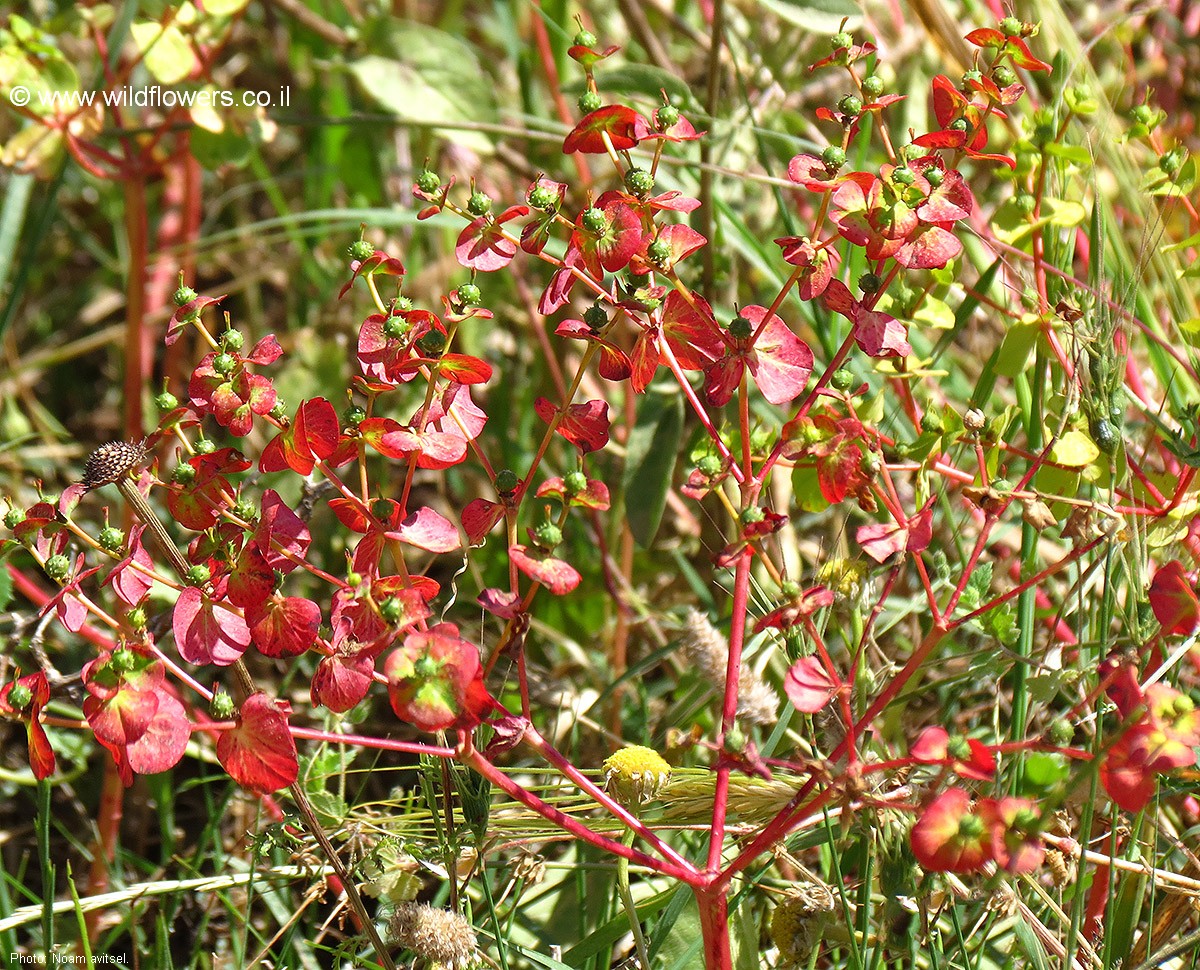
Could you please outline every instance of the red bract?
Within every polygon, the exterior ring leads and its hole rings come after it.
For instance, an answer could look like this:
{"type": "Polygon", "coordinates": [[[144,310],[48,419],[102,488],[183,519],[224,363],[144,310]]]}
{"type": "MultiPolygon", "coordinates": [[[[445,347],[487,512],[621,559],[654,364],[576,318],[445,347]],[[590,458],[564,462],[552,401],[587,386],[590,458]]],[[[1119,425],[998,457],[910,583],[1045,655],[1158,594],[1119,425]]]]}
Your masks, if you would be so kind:
{"type": "Polygon", "coordinates": [[[259,467],[262,472],[274,472],[288,468],[300,475],[310,475],[317,462],[330,457],[336,449],[339,438],[339,425],[337,415],[331,403],[323,398],[315,398],[301,404],[289,426],[267,444],[260,458],[259,467]]]}
{"type": "Polygon", "coordinates": [[[1007,35],[995,28],[979,28],[970,32],[965,39],[976,46],[996,50],[998,59],[1006,56],[1010,58],[1014,66],[1033,71],[1051,72],[1051,65],[1033,56],[1024,40],[1018,35],[1007,35]]]}
{"type": "Polygon", "coordinates": [[[700,139],[706,132],[697,132],[693,125],[681,114],[676,111],[677,118],[668,128],[660,117],[661,107],[653,112],[652,124],[648,124],[639,116],[635,132],[638,138],[643,140],[661,139],[676,143],[700,139]]]}
{"type": "Polygon", "coordinates": [[[539,549],[517,544],[509,546],[509,555],[520,571],[537,582],[542,584],[555,595],[564,595],[575,589],[581,581],[581,576],[571,565],[539,549]]]}
{"type": "Polygon", "coordinates": [[[287,702],[274,700],[262,691],[256,691],[243,701],[233,729],[223,732],[218,739],[216,747],[218,759],[232,778],[245,789],[258,794],[267,794],[292,785],[298,777],[298,762],[295,744],[288,727],[288,720],[291,710],[287,702]]]}
{"type": "Polygon", "coordinates": [[[198,587],[190,586],[180,592],[173,611],[173,630],[177,648],[183,659],[190,663],[200,665],[212,663],[221,666],[227,666],[239,660],[251,642],[250,631],[244,619],[228,608],[212,601],[198,587]]]}
{"type": "Polygon", "coordinates": [[[920,763],[947,765],[962,777],[988,781],[994,774],[996,765],[995,755],[987,747],[977,740],[960,736],[951,736],[944,728],[935,726],[924,729],[910,749],[911,756],[920,763]]]}
{"type": "Polygon", "coordinates": [[[225,295],[214,298],[199,296],[177,308],[172,315],[164,341],[167,346],[173,345],[177,340],[187,325],[197,318],[202,310],[208,306],[216,304],[225,299],[225,295]]]}
{"type": "Polygon", "coordinates": [[[567,489],[562,478],[555,477],[545,480],[535,493],[537,498],[554,497],[569,505],[603,511],[610,509],[610,495],[607,487],[603,482],[589,479],[583,492],[572,492],[567,489]]]}
{"type": "Polygon", "coordinates": [[[1045,856],[1045,848],[1039,833],[1041,815],[1035,803],[1027,799],[1014,797],[998,799],[982,799],[978,806],[978,813],[991,831],[992,854],[998,866],[1013,874],[1033,872],[1040,866],[1045,856]]]}
{"type": "Polygon", "coordinates": [[[322,613],[316,603],[301,597],[286,597],[276,593],[267,599],[246,608],[245,613],[250,629],[251,640],[260,653],[266,656],[276,658],[296,656],[305,652],[316,643],[322,613]]]}
{"type": "Polygon", "coordinates": [[[151,657],[129,651],[132,656],[131,669],[118,669],[112,662],[112,655],[106,652],[83,668],[82,674],[89,696],[84,699],[83,712],[97,738],[113,756],[126,786],[132,783],[132,774],[153,774],[170,769],[182,759],[190,736],[190,727],[183,705],[164,686],[164,666],[151,657]]]}
{"type": "Polygon", "coordinates": [[[192,455],[186,462],[197,471],[190,484],[172,486],[167,498],[167,504],[174,518],[185,527],[197,531],[208,530],[219,520],[221,510],[228,504],[222,494],[232,491],[227,475],[237,473],[250,468],[252,464],[233,448],[222,448],[208,454],[192,455]]]}
{"type": "Polygon", "coordinates": [[[807,154],[798,154],[790,160],[787,171],[789,179],[811,191],[821,193],[827,192],[837,187],[843,177],[838,174],[840,167],[831,167],[826,165],[821,158],[807,154]]]}
{"type": "Polygon", "coordinates": [[[977,870],[992,858],[992,838],[991,829],[986,820],[974,810],[969,793],[962,788],[950,788],[938,795],[923,811],[911,831],[910,839],[912,850],[919,864],[926,870],[965,873],[977,870]]]}
{"type": "Polygon", "coordinates": [[[390,386],[410,381],[417,375],[417,369],[406,366],[413,354],[416,341],[434,329],[445,334],[445,329],[439,318],[430,311],[418,309],[385,315],[374,314],[367,317],[360,328],[357,351],[357,357],[363,373],[369,380],[390,386]]]}
{"type": "MultiPolygon", "coordinates": [[[[935,116],[942,130],[925,134],[914,139],[913,143],[924,148],[961,150],[969,157],[980,160],[996,161],[1015,169],[1015,161],[1007,156],[982,152],[989,141],[983,111],[990,106],[981,106],[968,99],[947,76],[938,75],[932,81],[932,97],[935,116]]],[[[1003,111],[992,105],[989,113],[995,117],[1004,117],[1003,111]]],[[[1013,102],[1019,96],[1019,92],[1013,92],[1013,102]]]]}
{"type": "Polygon", "coordinates": [[[430,431],[418,432],[402,425],[390,418],[369,418],[360,423],[359,432],[364,440],[386,457],[405,460],[411,455],[417,455],[417,465],[422,468],[437,469],[449,467],[460,462],[465,458],[467,449],[466,439],[458,435],[430,431]]]}
{"type": "Polygon", "coordinates": [[[478,647],[460,637],[458,628],[452,623],[440,623],[426,631],[410,633],[403,644],[390,655],[385,664],[391,706],[398,717],[427,732],[452,729],[465,729],[478,725],[493,703],[484,685],[478,647]]]}
{"type": "Polygon", "coordinates": [[[394,530],[384,533],[388,538],[395,539],[428,551],[440,553],[450,552],[460,547],[459,533],[452,523],[439,513],[429,507],[422,507],[408,516],[394,530]]]}
{"type": "Polygon", "coordinates": [[[340,300],[351,287],[360,274],[365,273],[401,277],[405,275],[406,271],[401,261],[397,258],[389,256],[385,253],[377,250],[365,260],[351,262],[352,274],[350,280],[345,283],[339,291],[338,297],[340,300]]]}
{"type": "Polygon", "coordinates": [[[112,586],[119,599],[128,606],[137,606],[143,601],[153,584],[151,574],[154,568],[153,561],[142,545],[141,538],[144,527],[138,526],[131,530],[128,542],[129,553],[110,571],[104,582],[112,586]]]}
{"type": "Polygon", "coordinates": [[[556,414],[561,416],[556,428],[557,432],[585,453],[601,449],[608,443],[609,435],[608,405],[602,400],[594,400],[581,404],[569,405],[564,412],[543,396],[535,400],[535,411],[542,420],[552,423],[556,414]]]}
{"type": "Polygon", "coordinates": [[[873,474],[866,460],[869,449],[868,433],[861,421],[854,417],[840,418],[835,415],[822,414],[795,419],[784,426],[783,433],[785,439],[784,456],[792,459],[815,458],[819,487],[822,495],[829,504],[838,504],[848,495],[853,495],[864,509],[874,509],[874,502],[869,489],[873,474]]]}
{"type": "Polygon", "coordinates": [[[39,781],[48,778],[55,770],[55,757],[46,732],[40,721],[40,714],[50,698],[49,683],[45,673],[39,671],[12,681],[0,688],[0,709],[17,716],[26,721],[29,762],[34,775],[39,781]],[[20,708],[15,707],[10,701],[11,691],[18,685],[29,692],[30,700],[20,708]]]}
{"type": "Polygon", "coordinates": [[[82,553],[77,556],[69,577],[62,582],[61,588],[41,609],[39,615],[44,615],[53,607],[60,622],[71,632],[78,632],[85,622],[88,614],[88,608],[78,595],[80,583],[101,570],[99,566],[84,570],[85,557],[82,553]]]}
{"type": "Polygon", "coordinates": [[[503,268],[509,264],[517,252],[517,241],[504,231],[503,223],[529,214],[529,207],[515,204],[496,216],[487,215],[476,218],[463,229],[458,238],[455,250],[456,257],[462,266],[482,272],[492,272],[503,268]]]}
{"type": "Polygon", "coordinates": [[[1188,635],[1194,632],[1200,624],[1200,600],[1188,579],[1183,566],[1178,560],[1172,560],[1157,570],[1152,581],[1148,594],[1151,607],[1164,635],[1188,635]]]}
{"type": "Polygon", "coordinates": [[[797,281],[798,292],[803,300],[812,300],[822,295],[830,284],[839,256],[835,250],[825,248],[817,249],[807,237],[781,237],[773,241],[781,247],[784,261],[803,270],[797,281]]]}
{"type": "Polygon", "coordinates": [[[856,540],[867,555],[881,564],[893,555],[902,552],[920,552],[928,546],[932,536],[932,506],[934,499],[930,499],[924,508],[903,524],[894,521],[864,525],[857,529],[856,540]]]}
{"type": "Polygon", "coordinates": [[[643,244],[643,231],[641,221],[635,211],[623,201],[618,193],[607,192],[597,200],[595,207],[604,213],[606,220],[603,230],[595,232],[583,227],[584,212],[577,217],[576,227],[571,236],[565,262],[569,265],[581,264],[591,276],[598,280],[602,278],[605,271],[612,273],[624,269],[643,244]]]}
{"type": "Polygon", "coordinates": [[[657,271],[674,272],[676,264],[707,244],[707,238],[690,227],[682,224],[671,224],[660,228],[657,237],[649,234],[643,237],[641,249],[631,258],[630,267],[631,271],[637,273],[647,273],[657,271]],[[667,257],[656,261],[650,258],[649,251],[651,244],[656,242],[663,244],[667,247],[667,257]]]}
{"type": "Polygon", "coordinates": [[[483,542],[487,535],[504,516],[505,505],[477,497],[465,506],[460,518],[461,524],[471,546],[478,546],[483,542]]]}
{"type": "Polygon", "coordinates": [[[212,414],[219,424],[228,429],[234,436],[245,436],[252,428],[254,415],[264,415],[270,412],[276,402],[276,393],[270,380],[249,370],[247,364],[261,365],[272,363],[283,353],[272,334],[260,340],[248,356],[229,353],[218,355],[215,351],[207,354],[192,374],[188,389],[191,404],[199,412],[212,414]],[[232,366],[227,373],[218,372],[213,365],[219,356],[232,359],[232,366]]]}
{"type": "Polygon", "coordinates": [[[803,622],[804,617],[810,616],[818,610],[832,605],[834,597],[831,591],[822,586],[814,586],[804,591],[793,601],[765,615],[756,622],[753,632],[757,633],[767,628],[786,629],[803,622]]]}
{"type": "Polygon", "coordinates": [[[726,335],[726,350],[724,356],[705,368],[705,390],[708,402],[719,406],[728,403],[739,383],[744,369],[748,369],[764,397],[773,404],[783,404],[795,399],[802,393],[811,373],[814,359],[811,350],[776,315],[766,318],[766,307],[749,306],[742,309],[741,316],[748,320],[757,332],[757,336],[742,339],[726,335]]]}
{"type": "Polygon", "coordinates": [[[830,675],[816,656],[802,657],[794,663],[785,675],[784,686],[785,694],[796,710],[806,713],[815,713],[825,707],[842,686],[841,682],[830,675]]]}
{"type": "Polygon", "coordinates": [[[610,46],[602,51],[584,45],[576,44],[567,49],[568,55],[589,70],[598,62],[609,57],[621,48],[616,45],[610,46]]]}
{"type": "Polygon", "coordinates": [[[877,48],[874,44],[867,42],[861,45],[852,45],[835,49],[832,53],[814,63],[809,66],[809,71],[813,72],[817,70],[834,64],[839,65],[853,63],[875,52],[877,48]]]}
{"type": "Polygon", "coordinates": [[[662,355],[658,342],[661,334],[679,365],[683,370],[702,370],[725,353],[726,347],[711,307],[702,297],[692,295],[690,301],[679,292],[672,290],[663,301],[660,314],[661,328],[652,325],[644,329],[636,342],[632,357],[632,385],[637,393],[641,393],[649,384],[662,360],[662,355]]]}
{"type": "Polygon", "coordinates": [[[263,495],[258,522],[254,534],[255,541],[267,564],[271,569],[287,574],[297,567],[297,560],[303,559],[311,543],[311,535],[304,521],[286,505],[276,491],[268,488],[263,495]]]}
{"type": "Polygon", "coordinates": [[[563,321],[556,327],[555,334],[569,338],[585,340],[596,345],[598,349],[598,369],[601,376],[609,381],[622,381],[632,374],[632,365],[627,355],[619,348],[601,337],[581,320],[569,319],[563,321]]]}
{"type": "Polygon", "coordinates": [[[638,130],[645,130],[646,122],[635,110],[623,105],[608,105],[600,108],[583,117],[565,139],[563,147],[563,154],[580,153],[602,154],[608,151],[608,145],[617,150],[632,148],[638,144],[638,130]]]}

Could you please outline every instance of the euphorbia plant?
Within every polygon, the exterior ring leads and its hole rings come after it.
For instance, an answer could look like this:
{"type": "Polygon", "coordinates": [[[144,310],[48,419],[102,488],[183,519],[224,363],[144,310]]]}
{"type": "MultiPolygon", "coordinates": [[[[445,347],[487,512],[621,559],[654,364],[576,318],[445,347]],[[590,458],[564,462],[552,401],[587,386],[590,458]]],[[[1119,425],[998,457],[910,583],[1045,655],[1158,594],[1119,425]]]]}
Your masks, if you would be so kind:
{"type": "MultiPolygon", "coordinates": [[[[1198,626],[1194,580],[1180,560],[1165,556],[1148,591],[1150,612],[1129,655],[1080,642],[1044,591],[1053,578],[1081,573],[1127,518],[1163,519],[1190,497],[1195,441],[1150,439],[1136,456],[1124,449],[1116,341],[1084,350],[1052,283],[1045,251],[1051,233],[1099,245],[1099,232],[1041,215],[1048,175],[1068,126],[1037,122],[1026,138],[1014,126],[1031,76],[1050,72],[1026,43],[1035,27],[1011,18],[966,35],[979,60],[958,82],[941,74],[930,83],[930,130],[901,138],[888,119],[902,97],[885,92],[872,46],[840,31],[813,69],[843,71],[849,92],[818,112],[831,144],[793,157],[786,168],[803,231],[776,238],[784,280],[740,305],[723,305],[691,268],[709,239],[680,220],[700,204],[675,190],[654,195],[666,146],[681,152],[703,135],[666,96],[650,110],[603,102],[594,67],[615,52],[582,30],[570,51],[587,83],[564,153],[601,157],[612,179],[576,189],[542,174],[507,208],[426,166],[412,188],[425,216],[462,220],[453,249],[464,279],[435,305],[421,308],[406,291],[405,257],[355,241],[340,298],[371,301],[357,335],[345,410],[319,395],[292,407],[280,399],[272,371],[285,352],[275,337],[214,328],[222,300],[180,286],[167,341],[193,330],[205,347],[181,403],[164,394],[160,426],[147,441],[102,449],[80,487],[7,516],[16,539],[62,590],[53,597],[20,571],[22,590],[101,645],[84,671],[84,719],[126,778],[177,764],[191,734],[213,734],[219,761],[242,787],[265,796],[288,787],[299,804],[297,736],[337,742],[338,734],[301,728],[297,711],[249,670],[255,653],[308,674],[311,704],[342,714],[385,692],[395,717],[438,742],[354,736],[355,744],[463,762],[508,797],[579,840],[694,892],[709,967],[730,968],[730,889],[769,854],[824,817],[904,817],[912,824],[902,847],[925,873],[1036,872],[1052,814],[1093,772],[1118,808],[1139,813],[1152,799],[1159,776],[1192,765],[1200,733],[1190,697],[1166,677],[1165,648],[1198,626]],[[597,568],[615,595],[628,597],[629,573],[609,562],[582,562],[571,533],[603,539],[616,485],[607,456],[630,441],[625,393],[667,394],[684,401],[700,437],[681,494],[700,504],[720,532],[710,560],[729,591],[706,670],[722,670],[717,714],[693,744],[709,772],[701,845],[674,835],[642,803],[665,792],[660,757],[641,746],[605,762],[607,791],[543,735],[529,677],[529,631],[547,597],[571,597],[597,568]],[[900,737],[882,722],[942,652],[969,640],[998,644],[1031,665],[1039,610],[1057,650],[1096,675],[1062,711],[1014,711],[1009,735],[985,741],[948,722],[917,725],[900,737]],[[572,371],[533,403],[538,443],[521,468],[502,467],[503,417],[488,410],[503,369],[470,352],[470,335],[494,325],[486,274],[512,272],[516,261],[545,267],[535,326],[572,371]],[[1007,414],[983,393],[960,412],[936,381],[940,339],[924,322],[944,311],[958,330],[983,306],[1024,330],[983,369],[982,379],[1014,378],[1018,406],[1007,414]],[[781,651],[777,715],[811,715],[826,726],[788,748],[738,711],[751,678],[746,658],[755,642],[781,651]],[[796,512],[835,510],[860,556],[797,566],[786,547],[796,512]],[[141,522],[138,531],[94,539],[74,515],[85,490],[116,483],[141,522]],[[502,769],[514,757],[535,757],[584,792],[599,814],[566,813],[502,769]],[[483,559],[498,548],[506,568],[490,571],[475,600],[491,618],[479,626],[447,617],[460,592],[435,565],[483,559]],[[730,835],[732,795],[740,779],[786,778],[787,795],[757,827],[730,835]],[[1033,203],[1001,240],[1001,217],[971,185],[992,167],[1003,168],[1033,203]],[[986,294],[1002,255],[1027,261],[1033,286],[1016,310],[986,294]],[[449,469],[472,477],[476,494],[456,508],[429,504],[418,484],[449,469]],[[316,540],[306,510],[283,495],[320,481],[340,549],[316,540]],[[904,599],[919,602],[911,644],[882,641],[881,621],[904,599]],[[968,227],[998,254],[983,283],[963,259],[968,227]],[[170,638],[146,622],[151,590],[170,590],[170,638]],[[1021,767],[1034,755],[1051,755],[1058,775],[1036,791],[1021,767]],[[223,692],[212,692],[181,663],[233,673],[223,692]],[[160,523],[147,496],[164,500],[188,542],[160,523]],[[107,607],[83,584],[106,569],[107,607]],[[1086,494],[1088,477],[1106,480],[1107,501],[1086,494]],[[1106,696],[1118,714],[1086,728],[1106,696]],[[1080,369],[1084,352],[1105,363],[1080,369]],[[1051,374],[1069,387],[1055,399],[1051,374]],[[506,690],[500,663],[516,670],[506,690]],[[849,157],[876,160],[850,171],[849,157]]],[[[42,725],[49,685],[35,673],[6,687],[0,706],[28,722],[32,765],[41,779],[55,767],[42,725]]],[[[640,952],[647,954],[630,893],[623,887],[640,952]]],[[[1195,555],[1194,530],[1180,544],[1195,555]]]]}

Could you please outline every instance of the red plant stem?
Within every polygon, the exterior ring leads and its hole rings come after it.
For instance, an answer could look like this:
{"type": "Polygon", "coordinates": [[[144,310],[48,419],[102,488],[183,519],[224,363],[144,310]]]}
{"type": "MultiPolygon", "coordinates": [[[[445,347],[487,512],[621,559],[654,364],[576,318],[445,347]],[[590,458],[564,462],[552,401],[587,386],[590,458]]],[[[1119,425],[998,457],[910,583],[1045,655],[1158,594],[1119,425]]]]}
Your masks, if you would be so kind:
{"type": "Polygon", "coordinates": [[[699,910],[704,957],[707,970],[732,970],[732,960],[729,939],[728,916],[728,900],[726,886],[721,886],[714,889],[705,890],[696,888],[694,891],[699,910]]]}
{"type": "Polygon", "coordinates": [[[727,735],[733,728],[737,712],[739,679],[744,639],[752,559],[748,551],[739,557],[735,572],[731,624],[720,735],[718,739],[719,762],[717,772],[707,865],[708,873],[715,874],[719,869],[724,841],[731,765],[724,756],[727,735]]]}
{"type": "Polygon", "coordinates": [[[512,798],[573,836],[598,848],[605,853],[623,856],[635,864],[695,887],[699,876],[693,867],[685,867],[655,859],[642,852],[593,831],[576,818],[566,814],[543,801],[510,779],[476,749],[472,747],[460,754],[461,762],[482,775],[512,798]]]}
{"type": "MultiPolygon", "coordinates": [[[[115,856],[122,818],[125,788],[115,762],[112,758],[103,758],[104,771],[96,814],[97,833],[87,881],[88,895],[99,895],[105,893],[110,885],[110,866],[115,856]]],[[[86,915],[85,924],[89,941],[95,943],[99,937],[104,910],[91,910],[86,915]]]]}
{"type": "Polygon", "coordinates": [[[557,769],[585,793],[591,797],[654,848],[673,866],[688,872],[693,879],[699,877],[699,872],[689,861],[663,842],[637,818],[591,781],[539,734],[530,724],[525,730],[524,741],[537,752],[548,763],[557,769]]]}

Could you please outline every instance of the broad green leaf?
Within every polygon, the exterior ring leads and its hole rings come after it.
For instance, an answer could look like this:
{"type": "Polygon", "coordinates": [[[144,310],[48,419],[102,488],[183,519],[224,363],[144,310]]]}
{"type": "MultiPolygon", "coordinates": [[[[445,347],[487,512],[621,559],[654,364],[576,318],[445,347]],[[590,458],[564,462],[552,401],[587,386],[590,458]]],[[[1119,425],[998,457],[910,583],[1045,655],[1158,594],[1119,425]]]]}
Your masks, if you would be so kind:
{"type": "Polygon", "coordinates": [[[1068,778],[1069,771],[1063,756],[1048,752],[1033,752],[1026,757],[1024,768],[1025,781],[1042,789],[1049,789],[1068,778]]]}
{"type": "Polygon", "coordinates": [[[862,22],[861,12],[857,4],[849,0],[756,0],[758,5],[786,21],[813,32],[833,33],[839,29],[843,19],[847,20],[846,29],[854,31],[862,22]]]}
{"type": "Polygon", "coordinates": [[[143,56],[143,63],[154,79],[165,86],[181,82],[191,74],[195,65],[195,57],[190,44],[179,28],[171,24],[164,27],[155,21],[140,21],[131,25],[131,34],[135,44],[143,56]]]}
{"type": "Polygon", "coordinates": [[[912,316],[913,321],[935,329],[951,329],[955,324],[955,315],[945,302],[932,296],[927,296],[912,316]]]}
{"type": "Polygon", "coordinates": [[[1021,946],[1029,960],[1031,970],[1049,970],[1049,962],[1044,946],[1024,919],[1017,919],[1015,923],[1016,933],[1021,946]]]}
{"type": "MultiPolygon", "coordinates": [[[[654,65],[636,64],[628,64],[595,71],[596,84],[602,93],[613,92],[625,94],[641,94],[657,103],[661,103],[661,91],[665,90],[676,106],[683,107],[695,101],[691,89],[687,83],[675,74],[654,65]]],[[[574,90],[582,92],[587,85],[583,82],[577,82],[563,88],[569,93],[574,90]]]]}
{"type": "MultiPolygon", "coordinates": [[[[495,91],[470,45],[447,32],[411,21],[377,21],[364,26],[361,36],[372,38],[371,53],[351,62],[350,71],[365,95],[383,109],[401,118],[444,124],[448,130],[465,123],[486,123],[496,121],[495,91]]],[[[455,130],[453,140],[478,152],[491,153],[492,139],[476,131],[455,130]]]]}
{"type": "Polygon", "coordinates": [[[1071,430],[1062,435],[1054,444],[1050,451],[1050,461],[1072,468],[1081,468],[1088,465],[1100,455],[1100,450],[1088,435],[1080,430],[1071,430]]]}
{"type": "Polygon", "coordinates": [[[658,529],[666,502],[667,491],[670,487],[683,424],[683,404],[681,395],[659,393],[652,387],[639,403],[636,423],[629,436],[623,482],[625,497],[626,517],[635,540],[644,548],[649,547],[658,529]]]}
{"type": "Polygon", "coordinates": [[[1024,370],[1039,333],[1037,322],[1024,320],[1012,326],[1006,332],[994,370],[998,374],[1005,377],[1014,378],[1024,370]]]}
{"type": "Polygon", "coordinates": [[[12,599],[13,583],[12,577],[6,569],[0,567],[0,610],[7,609],[12,599]]]}
{"type": "Polygon", "coordinates": [[[1049,155],[1063,159],[1083,168],[1090,166],[1092,159],[1091,154],[1085,146],[1079,145],[1068,145],[1056,143],[1048,143],[1045,147],[1045,151],[1049,155]]]}

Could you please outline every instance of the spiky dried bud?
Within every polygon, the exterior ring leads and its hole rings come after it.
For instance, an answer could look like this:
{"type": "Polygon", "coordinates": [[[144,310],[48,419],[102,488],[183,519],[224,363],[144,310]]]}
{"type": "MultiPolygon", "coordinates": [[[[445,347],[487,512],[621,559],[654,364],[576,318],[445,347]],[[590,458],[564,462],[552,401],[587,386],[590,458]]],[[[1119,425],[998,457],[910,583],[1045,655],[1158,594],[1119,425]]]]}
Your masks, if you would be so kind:
{"type": "Polygon", "coordinates": [[[671,772],[670,765],[654,750],[644,746],[629,745],[622,748],[605,760],[603,769],[606,787],[619,801],[628,806],[639,804],[652,799],[669,779],[671,772]]]}
{"type": "Polygon", "coordinates": [[[393,941],[417,955],[450,970],[461,970],[477,962],[478,956],[476,937],[470,923],[459,913],[412,902],[406,902],[399,905],[391,919],[389,927],[393,941]]]}
{"type": "Polygon", "coordinates": [[[131,442],[115,441],[104,444],[92,452],[88,457],[82,482],[85,488],[92,489],[115,482],[144,463],[148,454],[143,442],[131,442]]]}
{"type": "MultiPolygon", "coordinates": [[[[691,608],[685,620],[681,644],[688,659],[699,671],[704,679],[716,685],[724,685],[728,660],[728,646],[725,637],[714,627],[706,614],[691,608]]],[[[766,683],[750,668],[743,664],[739,673],[737,717],[752,724],[768,725],[776,722],[779,699],[772,687],[766,683]]]]}

